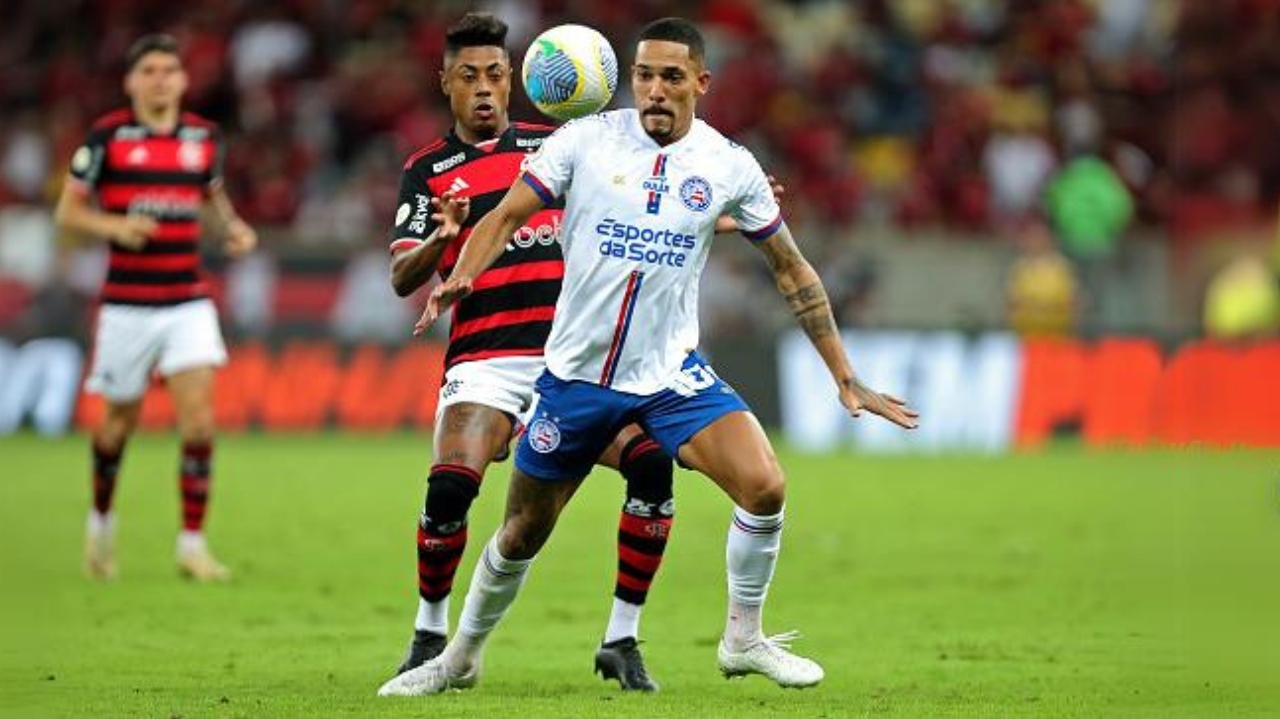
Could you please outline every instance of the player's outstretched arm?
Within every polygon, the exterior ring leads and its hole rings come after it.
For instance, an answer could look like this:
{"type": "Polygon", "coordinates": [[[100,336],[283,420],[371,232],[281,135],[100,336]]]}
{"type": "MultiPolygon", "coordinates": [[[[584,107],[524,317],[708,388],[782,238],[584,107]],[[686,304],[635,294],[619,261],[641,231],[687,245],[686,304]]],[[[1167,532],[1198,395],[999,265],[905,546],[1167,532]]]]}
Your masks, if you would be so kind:
{"type": "Polygon", "coordinates": [[[521,177],[515,182],[499,204],[482,218],[474,227],[449,278],[432,291],[422,315],[414,327],[413,335],[420,335],[446,310],[454,303],[470,293],[474,279],[499,257],[509,239],[543,204],[542,198],[521,177]]]}
{"type": "Polygon", "coordinates": [[[436,225],[435,230],[423,241],[412,249],[396,252],[393,257],[391,267],[391,283],[398,296],[407,297],[427,282],[436,269],[443,252],[458,235],[469,213],[469,198],[456,196],[451,190],[438,197],[432,197],[430,201],[434,211],[430,218],[436,225]]]}
{"type": "Polygon", "coordinates": [[[787,226],[783,224],[778,231],[758,245],[766,257],[778,288],[804,331],[824,361],[837,384],[842,403],[855,418],[865,409],[909,430],[917,426],[918,413],[906,406],[905,400],[870,389],[858,379],[844,350],[825,289],[818,275],[800,252],[787,226]]]}

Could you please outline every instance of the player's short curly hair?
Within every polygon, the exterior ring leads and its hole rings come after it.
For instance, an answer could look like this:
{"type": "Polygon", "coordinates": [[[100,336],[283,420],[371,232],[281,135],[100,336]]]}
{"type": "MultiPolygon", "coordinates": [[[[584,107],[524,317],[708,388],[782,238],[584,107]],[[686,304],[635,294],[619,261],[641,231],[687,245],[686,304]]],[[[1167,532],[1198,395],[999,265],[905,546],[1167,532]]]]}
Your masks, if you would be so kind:
{"type": "Polygon", "coordinates": [[[446,55],[452,54],[463,48],[470,47],[499,47],[505,50],[508,30],[508,25],[490,12],[469,12],[447,29],[445,47],[446,55]]]}
{"type": "Polygon", "coordinates": [[[640,32],[639,41],[654,40],[673,42],[686,45],[689,49],[689,54],[692,59],[701,63],[705,57],[705,43],[702,35],[695,24],[683,18],[675,17],[666,17],[651,22],[640,32]]]}
{"type": "Polygon", "coordinates": [[[176,37],[166,33],[154,33],[145,35],[137,39],[128,49],[125,57],[126,63],[126,71],[131,71],[144,56],[153,52],[160,52],[180,57],[180,47],[176,37]]]}

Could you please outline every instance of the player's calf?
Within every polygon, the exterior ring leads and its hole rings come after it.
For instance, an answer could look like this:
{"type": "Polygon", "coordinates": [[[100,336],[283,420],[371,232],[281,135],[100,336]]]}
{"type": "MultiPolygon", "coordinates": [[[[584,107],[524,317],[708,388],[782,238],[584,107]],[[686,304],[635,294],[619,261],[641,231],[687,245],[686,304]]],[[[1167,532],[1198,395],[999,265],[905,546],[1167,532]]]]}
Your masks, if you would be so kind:
{"type": "Polygon", "coordinates": [[[428,479],[428,487],[417,535],[419,590],[420,597],[426,602],[439,602],[450,594],[457,568],[467,543],[467,513],[479,490],[481,476],[473,470],[462,465],[438,464],[433,467],[428,479]]]}

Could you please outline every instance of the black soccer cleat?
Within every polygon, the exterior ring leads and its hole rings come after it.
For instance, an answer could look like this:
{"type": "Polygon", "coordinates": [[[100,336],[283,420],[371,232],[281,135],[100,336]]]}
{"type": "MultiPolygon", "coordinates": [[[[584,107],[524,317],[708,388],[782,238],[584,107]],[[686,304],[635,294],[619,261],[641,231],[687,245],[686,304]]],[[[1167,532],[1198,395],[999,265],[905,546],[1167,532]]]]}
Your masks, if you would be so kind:
{"type": "Polygon", "coordinates": [[[415,630],[414,636],[404,660],[395,672],[397,676],[417,667],[440,655],[446,646],[447,638],[441,634],[425,630],[415,630]]]}
{"type": "Polygon", "coordinates": [[[595,656],[595,671],[601,674],[604,679],[617,679],[623,691],[657,692],[660,686],[648,676],[636,638],[627,637],[607,643],[602,643],[595,656]]]}

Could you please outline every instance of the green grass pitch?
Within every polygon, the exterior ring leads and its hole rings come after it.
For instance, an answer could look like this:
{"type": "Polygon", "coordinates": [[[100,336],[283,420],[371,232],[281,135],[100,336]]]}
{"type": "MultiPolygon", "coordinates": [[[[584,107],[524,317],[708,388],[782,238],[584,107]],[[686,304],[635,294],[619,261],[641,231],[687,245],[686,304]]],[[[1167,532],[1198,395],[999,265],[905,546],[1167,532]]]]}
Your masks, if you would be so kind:
{"type": "MultiPolygon", "coordinates": [[[[801,630],[796,649],[824,663],[828,677],[816,690],[780,690],[758,676],[726,682],[715,669],[715,649],[725,607],[723,544],[730,504],[705,478],[682,471],[677,479],[678,516],[671,544],[641,624],[646,659],[664,689],[656,696],[627,696],[589,672],[610,602],[621,481],[605,470],[592,475],[571,505],[509,616],[491,639],[482,682],[474,691],[413,699],[379,699],[373,693],[402,656],[415,604],[413,534],[430,456],[426,436],[325,434],[310,436],[246,435],[220,439],[209,530],[213,546],[237,574],[229,586],[201,587],[179,580],[173,566],[173,535],[178,523],[175,438],[165,435],[138,437],[127,453],[118,494],[120,580],[93,584],[80,574],[80,545],[88,492],[86,439],[0,438],[0,648],[0,714],[7,716],[405,716],[616,717],[1073,716],[1275,716],[1280,710],[1280,452],[1190,449],[1092,452],[1073,445],[1011,456],[871,457],[850,453],[817,457],[780,450],[790,487],[783,551],[765,614],[766,631],[801,630]]],[[[455,619],[477,554],[499,519],[509,463],[491,469],[471,520],[471,539],[454,598],[455,619]]]]}

